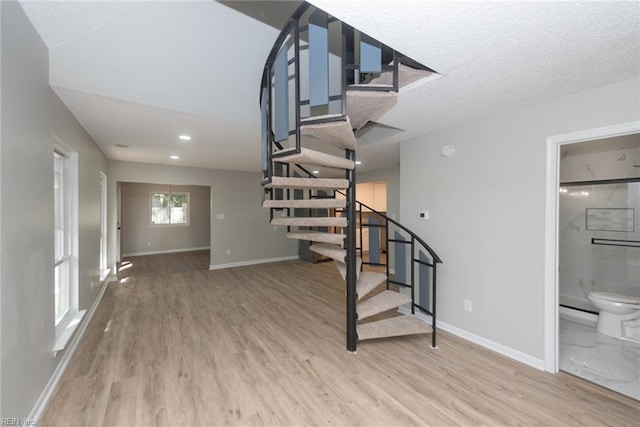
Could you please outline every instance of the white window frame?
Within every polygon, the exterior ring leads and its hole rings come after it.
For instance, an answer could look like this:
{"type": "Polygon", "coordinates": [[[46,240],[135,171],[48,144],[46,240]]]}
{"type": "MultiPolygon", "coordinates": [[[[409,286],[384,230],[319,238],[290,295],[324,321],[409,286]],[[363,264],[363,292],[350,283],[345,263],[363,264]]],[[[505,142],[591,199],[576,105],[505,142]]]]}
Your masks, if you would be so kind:
{"type": "Polygon", "coordinates": [[[148,215],[150,227],[179,227],[190,226],[190,216],[191,212],[190,199],[190,192],[184,191],[172,191],[150,191],[149,194],[149,215],[148,215]],[[153,223],[153,198],[155,194],[186,195],[187,202],[186,223],[153,223]]]}
{"type": "Polygon", "coordinates": [[[61,306],[64,307],[60,311],[56,308],[54,310],[54,325],[58,326],[70,310],[72,304],[70,299],[71,279],[71,232],[70,213],[71,207],[69,169],[69,156],[60,150],[55,148],[54,153],[54,173],[57,174],[55,163],[56,159],[60,159],[61,167],[59,183],[60,188],[58,192],[58,197],[54,196],[54,210],[59,205],[63,218],[60,219],[62,224],[61,249],[62,253],[58,253],[58,211],[54,212],[55,223],[54,250],[54,286],[56,290],[54,293],[54,303],[56,307],[61,306]],[[62,274],[64,283],[57,283],[60,276],[62,274]],[[62,295],[58,295],[57,288],[60,288],[62,295]]]}
{"type": "Polygon", "coordinates": [[[108,240],[107,213],[107,183],[108,183],[106,174],[100,171],[100,187],[101,191],[100,212],[100,258],[99,262],[100,276],[100,282],[104,281],[110,273],[110,269],[108,266],[107,254],[108,248],[107,244],[108,240]]]}
{"type": "Polygon", "coordinates": [[[52,271],[55,275],[55,267],[62,262],[67,263],[68,273],[68,293],[65,298],[68,303],[68,308],[64,314],[52,319],[55,331],[55,341],[53,351],[63,350],[86,311],[79,311],[79,269],[78,208],[79,194],[78,187],[79,183],[78,174],[78,154],[56,137],[54,151],[63,157],[66,200],[65,204],[68,210],[65,221],[68,228],[66,242],[68,248],[64,257],[55,261],[52,271]]]}

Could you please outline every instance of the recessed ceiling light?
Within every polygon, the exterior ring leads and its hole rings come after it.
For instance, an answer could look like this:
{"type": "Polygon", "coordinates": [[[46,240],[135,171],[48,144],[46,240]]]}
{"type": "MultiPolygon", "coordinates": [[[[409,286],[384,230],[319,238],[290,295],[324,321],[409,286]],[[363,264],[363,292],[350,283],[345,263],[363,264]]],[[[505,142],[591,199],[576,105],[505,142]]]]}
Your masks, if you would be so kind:
{"type": "Polygon", "coordinates": [[[180,140],[187,141],[191,140],[191,137],[187,135],[180,135],[179,138],[180,140]]]}
{"type": "Polygon", "coordinates": [[[170,158],[176,160],[178,160],[180,157],[176,155],[171,155],[170,158]]]}
{"type": "Polygon", "coordinates": [[[361,165],[363,163],[360,161],[355,161],[356,166],[357,165],[361,165]]]}
{"type": "Polygon", "coordinates": [[[317,170],[315,170],[311,172],[314,174],[319,174],[319,171],[317,170]]]}

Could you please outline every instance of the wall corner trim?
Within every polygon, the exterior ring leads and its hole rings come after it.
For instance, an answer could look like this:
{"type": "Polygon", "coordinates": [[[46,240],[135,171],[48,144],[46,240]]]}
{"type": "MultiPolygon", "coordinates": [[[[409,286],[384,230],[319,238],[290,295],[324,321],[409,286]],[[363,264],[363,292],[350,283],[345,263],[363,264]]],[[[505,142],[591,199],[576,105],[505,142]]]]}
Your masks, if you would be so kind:
{"type": "MultiPolygon", "coordinates": [[[[544,360],[534,357],[480,336],[444,322],[438,320],[437,328],[448,332],[466,340],[474,343],[512,359],[525,364],[542,371],[546,370],[544,360]]],[[[415,316],[431,324],[431,316],[425,314],[420,312],[416,311],[415,316]]],[[[412,314],[409,308],[401,306],[398,311],[403,314],[412,314]]]]}
{"type": "Polygon", "coordinates": [[[266,263],[294,260],[299,259],[298,255],[293,256],[288,256],[275,258],[261,259],[257,260],[243,261],[231,263],[221,264],[213,264],[209,266],[209,270],[215,270],[229,268],[247,266],[266,263]]]}
{"type": "Polygon", "coordinates": [[[75,334],[70,341],[67,349],[36,402],[30,413],[25,419],[32,421],[37,425],[45,411],[50,400],[53,396],[67,367],[75,352],[85,332],[87,327],[99,305],[110,281],[116,281],[115,276],[112,280],[108,280],[104,283],[100,292],[81,323],[77,329],[75,334]]]}

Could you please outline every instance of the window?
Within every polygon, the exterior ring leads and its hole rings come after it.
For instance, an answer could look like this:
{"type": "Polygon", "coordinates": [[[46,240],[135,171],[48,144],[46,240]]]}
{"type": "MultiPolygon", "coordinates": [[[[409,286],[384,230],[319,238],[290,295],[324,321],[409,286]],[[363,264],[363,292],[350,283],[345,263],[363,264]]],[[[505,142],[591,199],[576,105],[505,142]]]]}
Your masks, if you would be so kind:
{"type": "Polygon", "coordinates": [[[78,299],[78,285],[79,281],[78,256],[79,249],[78,234],[78,154],[68,149],[63,145],[56,144],[53,154],[53,164],[54,168],[53,185],[54,204],[53,208],[54,226],[54,264],[53,268],[54,294],[54,313],[55,341],[53,351],[64,349],[85,312],[79,310],[78,299]]]}
{"type": "Polygon", "coordinates": [[[66,156],[56,151],[54,153],[54,225],[54,263],[55,325],[59,325],[62,320],[68,312],[70,308],[70,273],[69,275],[71,253],[70,224],[69,188],[66,156]]]}
{"type": "Polygon", "coordinates": [[[189,192],[178,193],[168,192],[151,192],[151,225],[189,225],[189,192]]]}
{"type": "Polygon", "coordinates": [[[100,172],[101,203],[100,220],[100,280],[102,281],[109,275],[109,269],[107,265],[107,178],[104,173],[100,172]]]}

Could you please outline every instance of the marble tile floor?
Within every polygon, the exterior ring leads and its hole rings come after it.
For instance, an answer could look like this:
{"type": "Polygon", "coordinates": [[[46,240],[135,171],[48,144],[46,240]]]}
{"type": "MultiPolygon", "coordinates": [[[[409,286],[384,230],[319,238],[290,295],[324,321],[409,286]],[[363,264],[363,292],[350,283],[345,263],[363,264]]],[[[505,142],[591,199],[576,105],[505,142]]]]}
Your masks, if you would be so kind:
{"type": "Polygon", "coordinates": [[[594,326],[588,326],[561,318],[559,333],[560,342],[559,363],[560,370],[577,376],[638,400],[640,400],[640,343],[612,338],[598,333],[594,326]]]}

